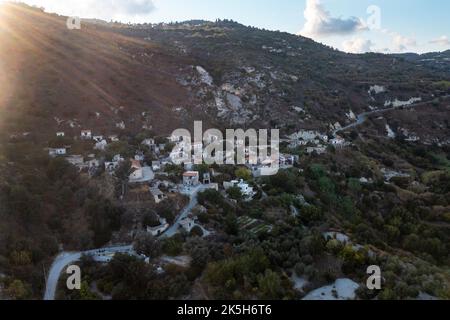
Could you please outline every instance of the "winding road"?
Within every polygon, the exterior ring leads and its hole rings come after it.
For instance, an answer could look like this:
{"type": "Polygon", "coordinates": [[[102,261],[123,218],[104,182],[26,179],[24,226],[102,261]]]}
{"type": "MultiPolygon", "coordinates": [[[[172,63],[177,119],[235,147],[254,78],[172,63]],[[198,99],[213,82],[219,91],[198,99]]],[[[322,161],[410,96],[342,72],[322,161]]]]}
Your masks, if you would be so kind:
{"type": "MultiPolygon", "coordinates": [[[[336,134],[361,125],[367,121],[368,117],[372,115],[385,113],[390,111],[402,109],[409,109],[418,107],[426,105],[434,102],[438,100],[437,98],[429,101],[424,101],[408,105],[401,106],[397,106],[383,109],[378,109],[362,113],[357,116],[357,118],[356,122],[341,128],[334,131],[333,132],[333,136],[336,136],[336,134]]],[[[450,95],[446,95],[439,98],[446,99],[450,98],[450,95]]]]}
{"type": "Polygon", "coordinates": [[[133,248],[130,244],[129,246],[121,246],[91,250],[82,252],[63,252],[56,257],[52,265],[46,281],[46,288],[44,296],[44,300],[55,300],[55,296],[58,283],[60,276],[63,271],[67,266],[80,260],[83,255],[91,256],[97,261],[106,261],[116,253],[134,253],[133,248]]]}
{"type": "Polygon", "coordinates": [[[161,236],[162,238],[167,237],[169,238],[174,236],[178,231],[180,227],[179,224],[181,221],[187,218],[189,214],[194,208],[198,203],[198,193],[199,193],[208,189],[209,187],[206,185],[200,185],[196,187],[192,189],[192,190],[189,194],[190,200],[189,204],[183,209],[172,226],[164,232],[161,236]]]}
{"type": "MultiPolygon", "coordinates": [[[[56,257],[50,269],[50,271],[46,280],[46,287],[44,296],[44,300],[55,300],[55,298],[57,287],[61,274],[67,266],[80,260],[83,255],[91,256],[97,261],[102,262],[106,262],[110,261],[113,255],[117,253],[123,253],[134,254],[133,247],[132,245],[128,245],[124,246],[120,246],[96,249],[82,252],[63,252],[56,257]]],[[[179,230],[179,223],[183,220],[188,217],[189,214],[198,203],[198,193],[206,190],[209,187],[204,185],[200,185],[189,191],[190,200],[189,204],[185,207],[183,209],[172,226],[161,235],[162,238],[169,238],[174,236],[179,230]]]]}

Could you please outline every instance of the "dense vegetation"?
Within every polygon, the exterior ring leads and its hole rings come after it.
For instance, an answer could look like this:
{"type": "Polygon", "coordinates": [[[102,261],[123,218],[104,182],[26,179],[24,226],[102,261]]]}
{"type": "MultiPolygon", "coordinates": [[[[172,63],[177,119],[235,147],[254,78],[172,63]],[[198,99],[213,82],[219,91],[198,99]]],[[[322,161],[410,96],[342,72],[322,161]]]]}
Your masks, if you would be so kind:
{"type": "Polygon", "coordinates": [[[69,250],[80,250],[102,246],[110,241],[112,232],[120,228],[122,209],[100,195],[96,189],[89,186],[87,178],[79,175],[77,170],[61,158],[50,159],[45,155],[44,151],[33,144],[24,142],[6,145],[1,152],[3,157],[0,163],[0,231],[0,269],[9,275],[6,286],[13,298],[35,298],[40,296],[44,286],[44,273],[48,267],[50,260],[60,249],[60,245],[69,250]]]}

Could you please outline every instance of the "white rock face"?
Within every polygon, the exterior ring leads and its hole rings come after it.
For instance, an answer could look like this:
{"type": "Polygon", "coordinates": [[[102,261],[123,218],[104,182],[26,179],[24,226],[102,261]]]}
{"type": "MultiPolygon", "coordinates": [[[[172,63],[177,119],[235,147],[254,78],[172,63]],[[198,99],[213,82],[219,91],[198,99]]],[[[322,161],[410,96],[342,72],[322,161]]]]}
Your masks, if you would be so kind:
{"type": "Polygon", "coordinates": [[[299,113],[305,113],[305,110],[301,107],[295,106],[290,107],[295,111],[299,113]]]}
{"type": "Polygon", "coordinates": [[[208,85],[208,86],[212,86],[213,82],[213,78],[210,75],[204,68],[200,66],[196,66],[196,69],[200,76],[202,82],[208,85]]]}
{"type": "Polygon", "coordinates": [[[226,95],[227,101],[231,109],[236,111],[241,109],[242,107],[242,103],[241,98],[233,94],[227,93],[226,95]]]}
{"type": "Polygon", "coordinates": [[[395,132],[392,130],[388,124],[386,124],[386,128],[388,137],[392,139],[394,139],[396,136],[395,132]]]}
{"type": "Polygon", "coordinates": [[[123,130],[127,127],[126,126],[124,122],[123,120],[122,122],[116,123],[116,127],[122,130],[123,130]]]}
{"type": "Polygon", "coordinates": [[[384,86],[374,85],[375,86],[371,86],[368,92],[370,95],[373,94],[379,94],[385,92],[386,92],[386,90],[384,86]]]}
{"type": "Polygon", "coordinates": [[[396,99],[393,101],[386,101],[384,105],[386,107],[391,107],[389,106],[395,107],[399,107],[411,105],[418,102],[422,101],[422,98],[418,97],[413,97],[406,101],[403,101],[396,99]]]}
{"type": "Polygon", "coordinates": [[[346,113],[347,118],[351,120],[356,120],[357,118],[353,111],[351,109],[347,115],[346,113]]]}
{"type": "Polygon", "coordinates": [[[302,299],[305,300],[354,300],[356,297],[356,291],[360,286],[355,282],[350,279],[338,279],[334,284],[320,288],[314,290],[302,299]]]}

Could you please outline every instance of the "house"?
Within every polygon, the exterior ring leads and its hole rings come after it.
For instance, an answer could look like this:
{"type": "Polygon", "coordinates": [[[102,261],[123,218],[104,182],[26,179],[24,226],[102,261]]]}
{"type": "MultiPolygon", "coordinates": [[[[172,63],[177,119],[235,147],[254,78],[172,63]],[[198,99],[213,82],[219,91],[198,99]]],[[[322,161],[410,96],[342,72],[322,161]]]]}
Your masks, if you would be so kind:
{"type": "Polygon", "coordinates": [[[64,137],[65,135],[65,133],[63,132],[57,132],[56,135],[58,137],[64,137]]]}
{"type": "Polygon", "coordinates": [[[102,140],[98,142],[97,142],[94,147],[95,150],[105,150],[108,144],[106,140],[102,140]]]}
{"type": "Polygon", "coordinates": [[[338,136],[339,137],[334,138],[329,141],[331,145],[332,145],[337,148],[344,147],[346,144],[345,138],[344,140],[343,138],[338,136]]]}
{"type": "Polygon", "coordinates": [[[184,163],[189,161],[191,159],[190,154],[182,150],[175,150],[170,153],[170,156],[171,162],[177,165],[180,165],[184,163]]]}
{"type": "Polygon", "coordinates": [[[67,149],[65,148],[49,148],[49,156],[54,157],[59,156],[63,156],[67,154],[67,149]]]}
{"type": "Polygon", "coordinates": [[[133,171],[129,177],[129,182],[132,183],[145,183],[149,182],[153,180],[155,175],[154,174],[151,167],[147,166],[142,166],[140,162],[136,160],[132,159],[131,162],[131,168],[133,171]]]}
{"type": "Polygon", "coordinates": [[[112,161],[115,162],[122,162],[126,160],[119,154],[114,156],[112,161]]]}
{"type": "Polygon", "coordinates": [[[177,143],[182,141],[183,139],[183,137],[181,136],[177,136],[173,135],[169,137],[168,136],[168,140],[172,143],[177,143]]]}
{"type": "Polygon", "coordinates": [[[97,135],[99,136],[93,136],[93,140],[97,142],[100,142],[104,140],[103,136],[101,135],[97,135]]]}
{"type": "Polygon", "coordinates": [[[199,183],[199,172],[197,171],[188,171],[183,174],[183,185],[186,187],[197,186],[199,183]]]}
{"type": "Polygon", "coordinates": [[[320,146],[316,147],[308,147],[306,151],[308,153],[306,154],[311,154],[315,152],[318,154],[324,154],[326,152],[326,148],[323,146],[320,146]]]}
{"type": "Polygon", "coordinates": [[[144,161],[145,159],[144,153],[140,151],[138,151],[135,156],[134,159],[138,161],[144,161]]]}
{"type": "Polygon", "coordinates": [[[280,154],[279,159],[279,163],[281,167],[286,167],[293,166],[296,162],[298,158],[294,155],[284,154],[280,154]]]}
{"type": "Polygon", "coordinates": [[[90,130],[82,130],[81,133],[81,138],[84,139],[88,140],[92,139],[92,131],[90,130]]]}
{"type": "Polygon", "coordinates": [[[180,229],[181,228],[183,228],[186,232],[190,233],[193,228],[194,228],[195,224],[195,222],[190,218],[186,218],[179,222],[180,229]]]}
{"type": "Polygon", "coordinates": [[[157,188],[150,188],[150,192],[154,198],[156,204],[158,204],[165,200],[167,197],[164,193],[157,188]]]}
{"type": "Polygon", "coordinates": [[[211,183],[207,185],[207,189],[212,190],[219,191],[219,184],[217,183],[211,183]]]}
{"type": "Polygon", "coordinates": [[[100,161],[97,159],[91,159],[87,161],[84,163],[88,166],[86,167],[92,168],[96,168],[100,167],[100,161]]]}
{"type": "Polygon", "coordinates": [[[117,135],[111,135],[107,138],[109,138],[111,142],[119,142],[119,139],[117,135]]]}
{"type": "Polygon", "coordinates": [[[143,178],[143,172],[142,167],[140,163],[140,161],[131,159],[131,168],[133,171],[130,176],[129,179],[131,181],[135,181],[139,180],[143,178]]]}
{"type": "Polygon", "coordinates": [[[207,185],[211,183],[211,177],[210,173],[204,173],[203,176],[203,184],[207,185]]]}
{"type": "Polygon", "coordinates": [[[159,236],[165,231],[168,229],[170,225],[167,223],[166,219],[160,219],[160,225],[155,227],[147,227],[147,232],[152,234],[152,236],[159,236]]]}
{"type": "Polygon", "coordinates": [[[112,173],[119,167],[120,163],[121,162],[112,161],[114,162],[105,162],[105,171],[106,171],[111,174],[112,173]]]}
{"type": "Polygon", "coordinates": [[[114,156],[111,162],[105,162],[105,171],[106,171],[111,174],[112,173],[116,170],[125,159],[119,154],[114,156]]]}
{"type": "Polygon", "coordinates": [[[131,169],[135,169],[138,170],[142,168],[141,164],[139,160],[133,160],[132,158],[131,163],[131,169]]]}
{"type": "Polygon", "coordinates": [[[147,146],[151,148],[155,146],[155,140],[150,138],[143,140],[141,144],[147,146]]]}
{"type": "Polygon", "coordinates": [[[226,191],[227,190],[231,188],[236,187],[240,188],[241,193],[246,200],[251,200],[256,193],[254,192],[253,187],[246,183],[241,179],[240,181],[234,180],[233,180],[229,182],[224,182],[223,185],[226,191]]]}
{"type": "Polygon", "coordinates": [[[161,170],[162,166],[161,162],[159,161],[152,161],[152,169],[153,171],[157,171],[161,170]]]}
{"type": "Polygon", "coordinates": [[[241,191],[241,192],[245,198],[252,198],[255,194],[254,190],[253,192],[253,187],[246,183],[241,179],[237,185],[237,187],[239,187],[241,191]]]}

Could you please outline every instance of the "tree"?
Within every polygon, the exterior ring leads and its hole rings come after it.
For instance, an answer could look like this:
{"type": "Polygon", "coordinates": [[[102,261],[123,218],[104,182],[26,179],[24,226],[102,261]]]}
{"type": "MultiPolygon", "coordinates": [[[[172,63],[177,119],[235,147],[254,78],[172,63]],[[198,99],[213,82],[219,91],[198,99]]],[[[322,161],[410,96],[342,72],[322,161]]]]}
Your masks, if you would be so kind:
{"type": "Polygon", "coordinates": [[[123,161],[116,170],[115,173],[116,177],[122,181],[126,181],[128,180],[131,173],[132,173],[131,168],[131,162],[128,160],[124,161],[123,161]]]}
{"type": "Polygon", "coordinates": [[[148,212],[144,214],[142,218],[142,224],[144,228],[151,227],[155,227],[160,225],[160,222],[157,215],[153,212],[148,212]]]}
{"type": "Polygon", "coordinates": [[[195,165],[194,167],[194,171],[198,171],[200,176],[200,177],[204,177],[202,176],[206,173],[209,173],[209,166],[205,164],[200,164],[202,165],[195,165]]]}
{"type": "Polygon", "coordinates": [[[348,182],[348,186],[351,191],[356,194],[359,194],[357,193],[361,192],[362,188],[361,184],[359,180],[355,178],[350,178],[348,182]]]}
{"type": "Polygon", "coordinates": [[[310,223],[323,220],[323,213],[321,209],[317,207],[313,206],[306,206],[302,208],[301,213],[301,218],[304,222],[309,223],[310,223]]]}
{"type": "Polygon", "coordinates": [[[258,278],[259,296],[263,299],[274,300],[283,298],[283,289],[282,285],[281,280],[278,274],[269,269],[263,275],[259,275],[258,278]]]}
{"type": "Polygon", "coordinates": [[[200,237],[202,237],[204,233],[201,227],[200,227],[196,225],[196,226],[193,227],[190,233],[191,236],[200,237]]]}
{"type": "Polygon", "coordinates": [[[83,300],[99,300],[101,299],[99,295],[91,291],[91,290],[87,281],[83,281],[81,284],[80,295],[80,299],[83,300]]]}
{"type": "Polygon", "coordinates": [[[168,223],[174,223],[176,214],[175,212],[176,210],[174,201],[170,199],[166,199],[157,206],[156,210],[158,215],[163,218],[167,220],[168,223]]]}
{"type": "Polygon", "coordinates": [[[160,242],[160,241],[150,234],[145,232],[143,232],[138,235],[134,244],[134,248],[137,253],[139,254],[143,254],[148,257],[153,258],[157,257],[161,254],[162,250],[162,246],[160,242]]]}
{"type": "Polygon", "coordinates": [[[30,290],[28,286],[24,284],[21,280],[15,279],[9,285],[6,290],[7,295],[11,298],[17,300],[21,300],[26,299],[28,298],[30,294],[30,290]]]}
{"type": "Polygon", "coordinates": [[[237,200],[241,200],[243,197],[242,193],[240,188],[236,186],[229,188],[227,191],[228,196],[232,199],[237,200]]]}
{"type": "Polygon", "coordinates": [[[248,181],[252,179],[252,174],[250,170],[246,168],[242,167],[240,168],[238,168],[235,172],[236,177],[239,179],[243,179],[244,181],[248,181]]]}
{"type": "Polygon", "coordinates": [[[226,217],[225,224],[225,232],[231,235],[237,235],[239,231],[239,225],[235,214],[230,214],[226,217]]]}

